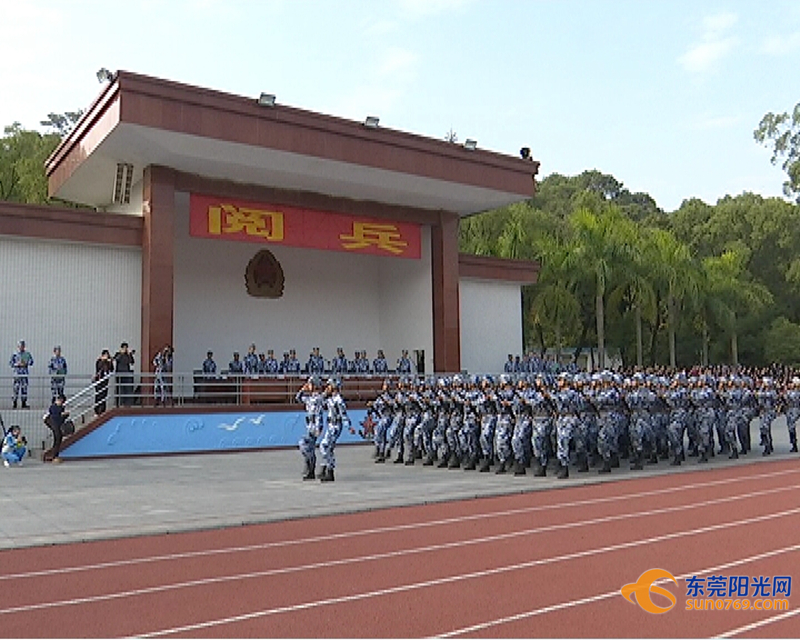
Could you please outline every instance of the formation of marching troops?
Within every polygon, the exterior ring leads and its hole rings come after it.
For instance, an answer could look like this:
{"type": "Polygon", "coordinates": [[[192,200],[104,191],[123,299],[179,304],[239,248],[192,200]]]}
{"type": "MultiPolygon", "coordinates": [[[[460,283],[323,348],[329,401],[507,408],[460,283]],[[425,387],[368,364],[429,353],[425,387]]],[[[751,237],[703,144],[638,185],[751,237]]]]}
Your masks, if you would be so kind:
{"type": "Polygon", "coordinates": [[[736,458],[751,451],[750,424],[755,417],[760,417],[760,444],[764,456],[773,453],[772,424],[780,412],[786,415],[792,452],[797,452],[796,424],[800,415],[800,378],[796,377],[780,388],[771,378],[754,379],[736,374],[724,377],[675,375],[671,378],[639,373],[629,376],[603,372],[550,375],[453,376],[386,380],[377,398],[368,405],[368,413],[374,428],[375,462],[380,463],[392,458],[395,463],[435,465],[441,468],[487,471],[524,475],[530,466],[535,476],[545,476],[549,460],[556,458],[559,478],[568,478],[571,462],[583,473],[596,466],[601,474],[619,466],[619,458],[628,458],[634,471],[664,459],[677,466],[694,456],[703,464],[716,454],[736,458]]]}

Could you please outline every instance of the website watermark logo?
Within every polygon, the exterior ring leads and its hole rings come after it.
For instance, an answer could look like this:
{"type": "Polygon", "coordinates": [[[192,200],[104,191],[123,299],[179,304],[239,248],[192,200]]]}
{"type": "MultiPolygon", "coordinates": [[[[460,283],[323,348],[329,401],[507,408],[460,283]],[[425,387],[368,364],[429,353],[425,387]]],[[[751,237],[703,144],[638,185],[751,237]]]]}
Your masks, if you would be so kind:
{"type": "MultiPolygon", "coordinates": [[[[711,574],[707,577],[690,576],[685,578],[687,592],[684,610],[697,612],[706,611],[787,611],[790,607],[789,599],[792,589],[792,577],[787,575],[757,576],[732,575],[728,576],[711,574]]],[[[663,569],[651,569],[641,574],[636,582],[624,585],[619,592],[625,599],[651,614],[663,614],[673,609],[677,603],[677,598],[672,592],[658,584],[671,581],[678,587],[678,581],[671,573],[663,569]],[[658,594],[669,601],[669,606],[662,606],[652,601],[651,594],[658,594]]]]}
{"type": "Polygon", "coordinates": [[[670,580],[678,586],[677,581],[671,573],[662,569],[651,569],[641,574],[637,582],[624,585],[621,590],[622,597],[634,604],[633,598],[635,595],[635,603],[645,611],[652,614],[662,614],[671,610],[677,603],[676,595],[662,587],[654,584],[657,581],[670,580]],[[651,598],[651,592],[660,595],[670,600],[670,605],[665,607],[655,604],[651,598]]]}

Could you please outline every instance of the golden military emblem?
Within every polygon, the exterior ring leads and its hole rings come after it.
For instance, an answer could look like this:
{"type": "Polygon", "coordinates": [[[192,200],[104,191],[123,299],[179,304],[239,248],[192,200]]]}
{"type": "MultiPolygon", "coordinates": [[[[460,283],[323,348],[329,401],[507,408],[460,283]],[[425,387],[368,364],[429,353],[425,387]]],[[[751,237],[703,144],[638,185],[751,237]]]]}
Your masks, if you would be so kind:
{"type": "Polygon", "coordinates": [[[264,249],[256,253],[254,257],[249,261],[245,271],[245,282],[247,292],[250,296],[277,299],[283,295],[284,285],[284,275],[282,267],[271,251],[264,249]]]}

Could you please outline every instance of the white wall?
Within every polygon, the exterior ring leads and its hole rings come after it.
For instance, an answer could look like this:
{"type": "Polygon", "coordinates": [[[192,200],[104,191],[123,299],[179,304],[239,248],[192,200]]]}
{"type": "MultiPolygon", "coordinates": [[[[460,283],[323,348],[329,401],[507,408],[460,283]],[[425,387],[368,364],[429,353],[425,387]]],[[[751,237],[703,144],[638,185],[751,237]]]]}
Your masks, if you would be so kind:
{"type": "Polygon", "coordinates": [[[261,353],[273,348],[279,361],[284,351],[295,348],[302,363],[306,362],[312,346],[319,346],[326,359],[333,358],[337,346],[343,347],[348,358],[352,358],[354,350],[365,349],[371,361],[380,347],[392,363],[399,357],[401,348],[424,348],[432,364],[432,306],[429,232],[423,238],[423,260],[411,260],[269,245],[270,249],[281,264],[285,275],[284,296],[278,299],[255,298],[247,294],[244,281],[245,266],[262,246],[252,243],[189,237],[189,194],[181,193],[176,195],[174,347],[176,371],[190,371],[200,366],[208,349],[213,350],[218,368],[225,368],[236,350],[243,356],[252,341],[261,353]]]}
{"type": "Polygon", "coordinates": [[[501,373],[508,353],[517,354],[522,353],[522,337],[521,292],[519,284],[496,281],[484,281],[463,278],[459,280],[461,367],[472,373],[501,373]]]}
{"type": "Polygon", "coordinates": [[[55,345],[60,344],[71,374],[88,375],[94,373],[94,363],[103,348],[108,348],[113,354],[124,339],[137,349],[141,333],[141,250],[137,248],[123,248],[13,237],[0,237],[0,352],[0,375],[11,375],[11,369],[6,365],[19,340],[24,339],[35,361],[31,376],[47,375],[47,365],[55,345]]]}

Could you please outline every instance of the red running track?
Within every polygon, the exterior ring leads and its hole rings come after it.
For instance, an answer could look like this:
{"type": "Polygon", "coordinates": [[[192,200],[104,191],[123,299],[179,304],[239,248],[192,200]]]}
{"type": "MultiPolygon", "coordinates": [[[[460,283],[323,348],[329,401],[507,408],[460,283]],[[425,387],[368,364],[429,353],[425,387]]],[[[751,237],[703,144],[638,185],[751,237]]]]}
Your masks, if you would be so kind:
{"type": "MultiPolygon", "coordinates": [[[[790,593],[788,611],[685,611],[687,577],[788,575],[800,582],[800,465],[792,460],[758,465],[636,479],[506,496],[192,533],[6,551],[0,553],[0,635],[7,637],[430,637],[797,637],[800,626],[800,596],[790,593]],[[650,568],[667,569],[679,582],[663,584],[676,596],[676,605],[669,612],[655,616],[624,600],[619,589],[650,568]]],[[[652,597],[659,606],[669,604],[661,595],[652,597]]]]}

